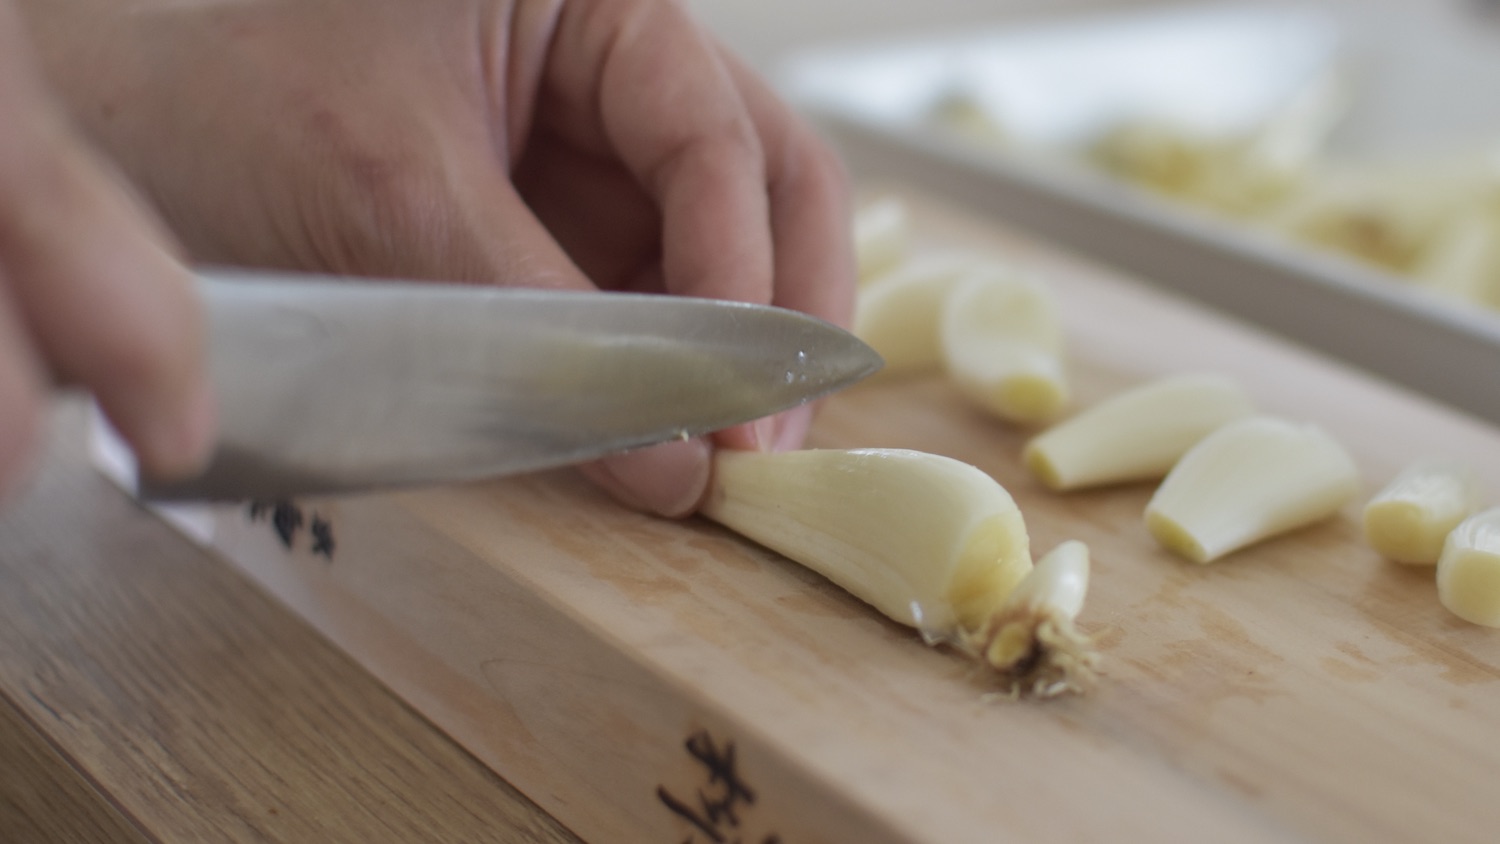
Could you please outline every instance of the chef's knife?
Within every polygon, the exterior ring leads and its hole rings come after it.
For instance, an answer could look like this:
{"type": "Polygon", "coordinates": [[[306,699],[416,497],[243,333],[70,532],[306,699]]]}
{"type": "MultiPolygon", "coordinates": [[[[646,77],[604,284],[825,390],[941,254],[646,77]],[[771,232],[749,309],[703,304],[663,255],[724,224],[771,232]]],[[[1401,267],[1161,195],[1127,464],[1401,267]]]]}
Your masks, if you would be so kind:
{"type": "Polygon", "coordinates": [[[625,450],[713,431],[788,409],[852,383],[880,368],[880,356],[849,333],[815,318],[786,309],[685,297],[368,281],[218,269],[199,273],[199,288],[208,313],[211,371],[220,406],[220,439],[206,472],[181,482],[141,481],[141,496],[161,500],[272,499],[501,476],[577,463],[625,450]]]}

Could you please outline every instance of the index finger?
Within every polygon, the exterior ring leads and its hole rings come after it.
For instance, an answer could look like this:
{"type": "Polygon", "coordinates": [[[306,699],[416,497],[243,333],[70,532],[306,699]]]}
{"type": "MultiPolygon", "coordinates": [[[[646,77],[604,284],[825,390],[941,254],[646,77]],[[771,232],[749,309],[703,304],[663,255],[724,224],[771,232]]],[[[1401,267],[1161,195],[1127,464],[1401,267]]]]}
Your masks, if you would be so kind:
{"type": "Polygon", "coordinates": [[[721,53],[746,104],[764,149],[774,261],[773,304],[805,312],[846,328],[852,320],[856,282],[848,182],[842,162],[833,151],[754,71],[727,49],[721,53]]]}
{"type": "MultiPolygon", "coordinates": [[[[8,123],[0,123],[0,292],[7,315],[0,319],[0,331],[10,337],[1,353],[10,355],[7,397],[28,401],[16,383],[17,345],[25,345],[28,371],[38,364],[59,381],[90,387],[111,420],[133,446],[146,472],[163,476],[188,474],[200,466],[211,446],[215,412],[203,353],[203,321],[189,271],[167,250],[166,237],[120,177],[79,138],[51,98],[30,56],[23,26],[10,5],[0,0],[0,110],[8,123]]],[[[0,429],[0,436],[13,441],[21,435],[0,429]]]]}
{"type": "Polygon", "coordinates": [[[680,6],[672,2],[583,0],[564,6],[548,60],[544,83],[548,91],[538,116],[567,141],[588,150],[617,157],[655,201],[662,217],[662,267],[668,292],[766,304],[772,300],[773,248],[769,217],[764,154],[756,128],[732,75],[712,41],[680,6]]]}

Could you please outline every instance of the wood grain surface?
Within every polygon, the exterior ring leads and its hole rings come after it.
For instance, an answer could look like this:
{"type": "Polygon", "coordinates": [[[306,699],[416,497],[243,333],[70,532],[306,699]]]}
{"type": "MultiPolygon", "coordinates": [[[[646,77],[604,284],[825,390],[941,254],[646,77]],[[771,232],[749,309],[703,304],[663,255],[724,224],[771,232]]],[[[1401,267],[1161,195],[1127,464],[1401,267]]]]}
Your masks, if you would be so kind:
{"type": "MultiPolygon", "coordinates": [[[[735,772],[758,798],[730,802],[742,825],[712,827],[754,841],[958,842],[1115,840],[1310,841],[1491,841],[1500,818],[1494,783],[1500,780],[1500,637],[1451,617],[1437,602],[1431,572],[1386,564],[1360,543],[1352,506],[1340,517],[1203,567],[1174,558],[1155,546],[1140,523],[1149,485],[1064,496],[1048,493],[1022,471],[1017,454],[1028,433],[972,411],[939,376],[863,384],[829,400],[813,434],[814,445],[911,447],[973,462],[1006,485],[1024,510],[1038,551],[1072,537],[1088,542],[1096,558],[1094,585],[1082,620],[1106,654],[1106,679],[1091,695],[1039,705],[993,700],[983,674],[957,654],[932,648],[817,577],[716,527],[700,522],[670,523],[623,512],[568,473],[340,502],[302,502],[290,552],[265,515],[221,510],[214,544],[483,760],[587,840],[681,841],[695,832],[683,805],[724,808],[725,779],[696,749],[734,747],[735,772]],[[338,538],[333,556],[315,554],[306,527],[318,519],[338,538]]],[[[1062,303],[1079,406],[1160,373],[1202,369],[1237,376],[1266,411],[1323,425],[1354,452],[1370,492],[1413,458],[1446,453],[1467,460],[1500,492],[1500,432],[1281,341],[893,186],[912,203],[927,247],[979,248],[1049,278],[1062,303]]]]}
{"type": "Polygon", "coordinates": [[[578,840],[397,699],[308,626],[220,562],[212,559],[144,512],[85,464],[80,407],[68,406],[61,412],[49,459],[34,488],[0,515],[0,840],[7,842],[418,841],[517,841],[561,844],[578,840]]]}

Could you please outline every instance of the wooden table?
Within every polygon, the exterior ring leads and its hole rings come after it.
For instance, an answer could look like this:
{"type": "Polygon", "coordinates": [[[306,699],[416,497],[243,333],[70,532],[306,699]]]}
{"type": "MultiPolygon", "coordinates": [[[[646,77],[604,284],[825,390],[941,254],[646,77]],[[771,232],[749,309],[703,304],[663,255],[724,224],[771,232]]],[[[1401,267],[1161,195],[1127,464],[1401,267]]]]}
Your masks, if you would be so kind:
{"type": "Polygon", "coordinates": [[[139,508],[86,464],[81,409],[72,403],[60,409],[47,459],[31,488],[0,514],[0,839],[7,842],[306,841],[441,841],[574,842],[578,839],[453,743],[300,620],[224,563],[193,545],[139,508]]]}

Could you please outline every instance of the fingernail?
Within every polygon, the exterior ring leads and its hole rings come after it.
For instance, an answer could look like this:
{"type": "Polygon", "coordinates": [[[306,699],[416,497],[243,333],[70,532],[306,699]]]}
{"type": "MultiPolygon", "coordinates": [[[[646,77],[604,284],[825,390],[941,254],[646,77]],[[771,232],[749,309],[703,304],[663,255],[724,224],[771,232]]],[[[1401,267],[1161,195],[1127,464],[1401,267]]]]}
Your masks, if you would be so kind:
{"type": "Polygon", "coordinates": [[[781,415],[773,450],[778,451],[788,451],[801,448],[812,423],[815,412],[815,405],[803,405],[787,411],[781,415]]]}
{"type": "Polygon", "coordinates": [[[707,489],[710,471],[710,447],[701,439],[671,442],[603,459],[598,464],[606,476],[601,485],[629,506],[659,515],[674,518],[689,515],[696,509],[707,489]]]}
{"type": "Polygon", "coordinates": [[[760,419],[753,423],[753,430],[757,450],[764,452],[773,450],[776,443],[779,424],[778,418],[773,416],[760,419]]]}

